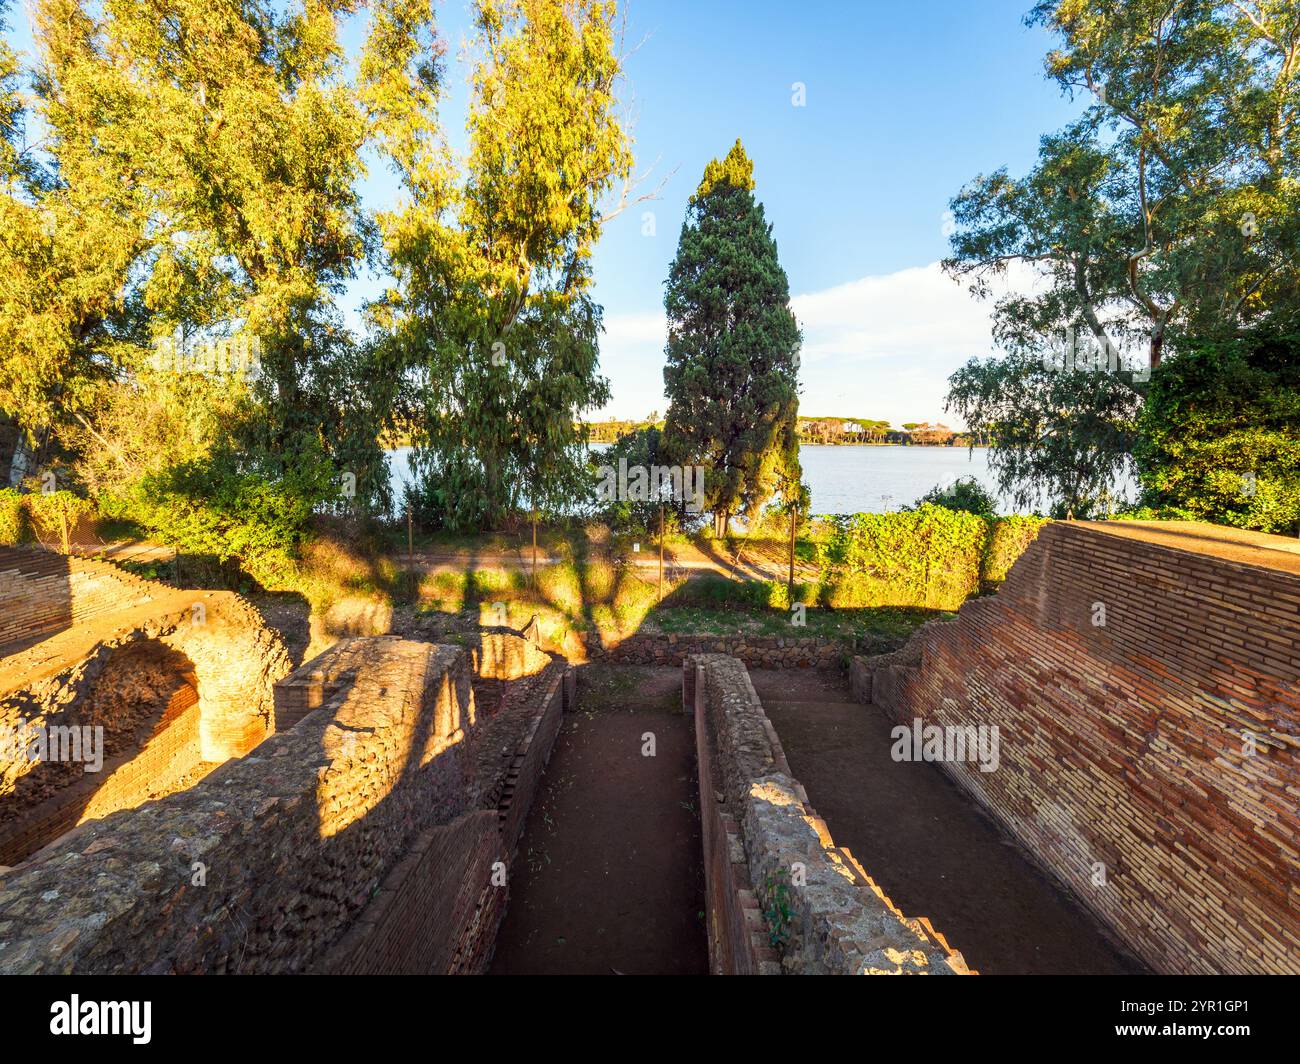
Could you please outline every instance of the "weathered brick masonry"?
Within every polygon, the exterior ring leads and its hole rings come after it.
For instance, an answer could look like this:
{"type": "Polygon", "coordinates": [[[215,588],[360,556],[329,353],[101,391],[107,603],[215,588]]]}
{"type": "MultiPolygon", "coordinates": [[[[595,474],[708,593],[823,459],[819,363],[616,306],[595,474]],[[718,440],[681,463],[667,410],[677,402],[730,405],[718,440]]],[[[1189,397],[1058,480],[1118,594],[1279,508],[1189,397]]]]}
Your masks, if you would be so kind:
{"type": "Polygon", "coordinates": [[[292,667],[282,642],[250,604],[231,592],[183,591],[139,579],[113,565],[30,549],[0,549],[0,618],[14,637],[0,649],[0,865],[14,865],[81,821],[134,806],[192,782],[198,771],[252,750],[272,729],[272,685],[292,667]],[[104,764],[102,771],[88,773],[74,760],[14,755],[12,741],[34,732],[73,729],[78,735],[102,727],[104,764]],[[67,624],[52,624],[40,601],[62,595],[67,624]],[[184,714],[162,712],[168,697],[185,688],[193,710],[184,714]]]}
{"type": "Polygon", "coordinates": [[[836,846],[825,824],[810,805],[804,788],[793,778],[780,743],[740,661],[724,655],[696,655],[683,663],[683,698],[695,716],[706,888],[706,909],[710,970],[717,974],[966,974],[965,962],[926,921],[904,918],[846,849],[836,846]]]}
{"type": "Polygon", "coordinates": [[[854,689],[899,721],[999,727],[1000,767],[986,774],[970,762],[946,763],[944,768],[1157,972],[1300,972],[1300,576],[1267,564],[1251,564],[1198,552],[1194,529],[1183,530],[1187,551],[1107,532],[1102,526],[1049,524],[1013,568],[998,595],[968,602],[953,621],[929,623],[898,653],[853,662],[854,689]]]}
{"type": "MultiPolygon", "coordinates": [[[[0,820],[0,866],[14,866],[85,820],[98,818],[178,790],[202,767],[200,735],[200,709],[194,688],[187,684],[173,695],[154,730],[141,749],[129,749],[115,758],[106,760],[100,773],[87,775],[74,765],[73,782],[6,821],[0,820]]],[[[2,801],[9,803],[16,799],[7,794],[2,801]]]]}
{"type": "Polygon", "coordinates": [[[510,674],[515,658],[536,671],[505,691],[491,716],[476,710],[471,663],[487,654],[381,636],[347,641],[290,678],[288,689],[317,671],[325,677],[326,699],[317,709],[184,792],[82,825],[0,878],[0,972],[87,972],[482,971],[506,900],[506,887],[491,883],[493,864],[511,860],[513,806],[530,801],[545,756],[539,746],[553,736],[564,699],[563,667],[537,652],[491,648],[488,669],[510,674]],[[496,777],[512,778],[512,803],[496,804],[504,787],[496,777]]]}
{"type": "Polygon", "coordinates": [[[33,549],[0,547],[0,646],[56,631],[150,600],[150,584],[108,563],[78,557],[69,557],[33,549]]]}

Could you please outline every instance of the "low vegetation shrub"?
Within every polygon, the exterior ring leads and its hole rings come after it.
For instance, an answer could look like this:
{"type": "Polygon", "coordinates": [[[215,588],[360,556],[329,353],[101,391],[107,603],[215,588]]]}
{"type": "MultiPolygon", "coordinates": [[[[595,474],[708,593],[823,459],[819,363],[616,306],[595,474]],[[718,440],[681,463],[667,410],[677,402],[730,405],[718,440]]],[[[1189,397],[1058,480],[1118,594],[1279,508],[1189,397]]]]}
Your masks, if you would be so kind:
{"type": "Polygon", "coordinates": [[[25,496],[15,488],[2,488],[0,492],[0,546],[13,546],[29,541],[32,535],[29,515],[25,502],[25,496]]]}
{"type": "Polygon", "coordinates": [[[66,554],[70,551],[71,536],[80,520],[94,510],[92,502],[66,490],[50,492],[37,492],[27,496],[26,505],[37,534],[45,541],[57,539],[62,552],[66,554]]]}
{"type": "Polygon", "coordinates": [[[296,586],[300,577],[297,564],[298,549],[310,537],[309,524],[316,508],[337,495],[338,487],[327,464],[314,461],[283,469],[273,476],[242,467],[228,455],[187,463],[149,474],[120,492],[103,495],[100,508],[106,517],[136,521],[151,537],[188,555],[210,556],[223,565],[233,564],[264,587],[280,589],[296,586]]]}
{"type": "Polygon", "coordinates": [[[1014,563],[1037,537],[1048,519],[1031,515],[1010,515],[994,519],[991,523],[991,534],[982,563],[981,580],[985,586],[1001,584],[1014,563]]]}
{"type": "Polygon", "coordinates": [[[1005,578],[1006,572],[1037,534],[1044,520],[1032,517],[993,518],[923,502],[915,510],[877,514],[832,515],[821,519],[817,555],[822,574],[819,603],[835,608],[863,608],[885,606],[914,606],[955,610],[970,595],[1005,578]]]}

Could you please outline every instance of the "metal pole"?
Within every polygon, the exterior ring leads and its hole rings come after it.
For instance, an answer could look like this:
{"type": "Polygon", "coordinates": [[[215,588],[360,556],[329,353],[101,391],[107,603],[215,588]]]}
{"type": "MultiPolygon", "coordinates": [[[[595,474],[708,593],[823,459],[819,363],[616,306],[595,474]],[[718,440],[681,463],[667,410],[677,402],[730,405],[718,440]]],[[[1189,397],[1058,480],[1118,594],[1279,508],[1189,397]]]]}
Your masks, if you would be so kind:
{"type": "Polygon", "coordinates": [[[408,502],[407,507],[407,589],[412,598],[415,597],[416,580],[415,575],[415,506],[408,502]]]}

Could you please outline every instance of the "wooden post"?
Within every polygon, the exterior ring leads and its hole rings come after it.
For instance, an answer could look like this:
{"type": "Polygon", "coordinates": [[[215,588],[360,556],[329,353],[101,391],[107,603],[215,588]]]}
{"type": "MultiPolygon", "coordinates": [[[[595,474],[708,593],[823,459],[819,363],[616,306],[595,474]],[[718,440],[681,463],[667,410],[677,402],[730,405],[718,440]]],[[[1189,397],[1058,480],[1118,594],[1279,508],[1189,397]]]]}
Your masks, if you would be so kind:
{"type": "Polygon", "coordinates": [[[535,589],[537,585],[537,513],[535,508],[532,514],[532,584],[535,589]]]}
{"type": "Polygon", "coordinates": [[[658,601],[662,601],[663,593],[664,549],[664,507],[662,502],[659,509],[659,561],[658,584],[658,601]]]}
{"type": "Polygon", "coordinates": [[[415,599],[415,506],[408,502],[407,507],[407,592],[415,599]]]}
{"type": "Polygon", "coordinates": [[[793,608],[796,535],[797,513],[797,508],[792,505],[791,509],[790,526],[788,591],[789,605],[793,608]]]}

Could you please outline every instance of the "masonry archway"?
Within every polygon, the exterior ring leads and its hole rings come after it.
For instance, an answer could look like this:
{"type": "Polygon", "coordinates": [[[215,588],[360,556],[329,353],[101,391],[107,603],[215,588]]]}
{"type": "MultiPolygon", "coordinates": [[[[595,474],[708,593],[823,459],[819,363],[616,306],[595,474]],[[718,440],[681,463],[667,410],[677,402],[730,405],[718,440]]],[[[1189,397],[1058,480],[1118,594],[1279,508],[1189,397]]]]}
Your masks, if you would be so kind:
{"type": "Polygon", "coordinates": [[[85,666],[94,675],[74,699],[62,704],[57,699],[32,705],[37,710],[12,731],[3,783],[5,799],[0,810],[0,865],[16,865],[81,823],[101,818],[187,788],[216,766],[204,760],[201,738],[202,700],[194,661],[160,639],[138,639],[113,647],[85,666]]]}

